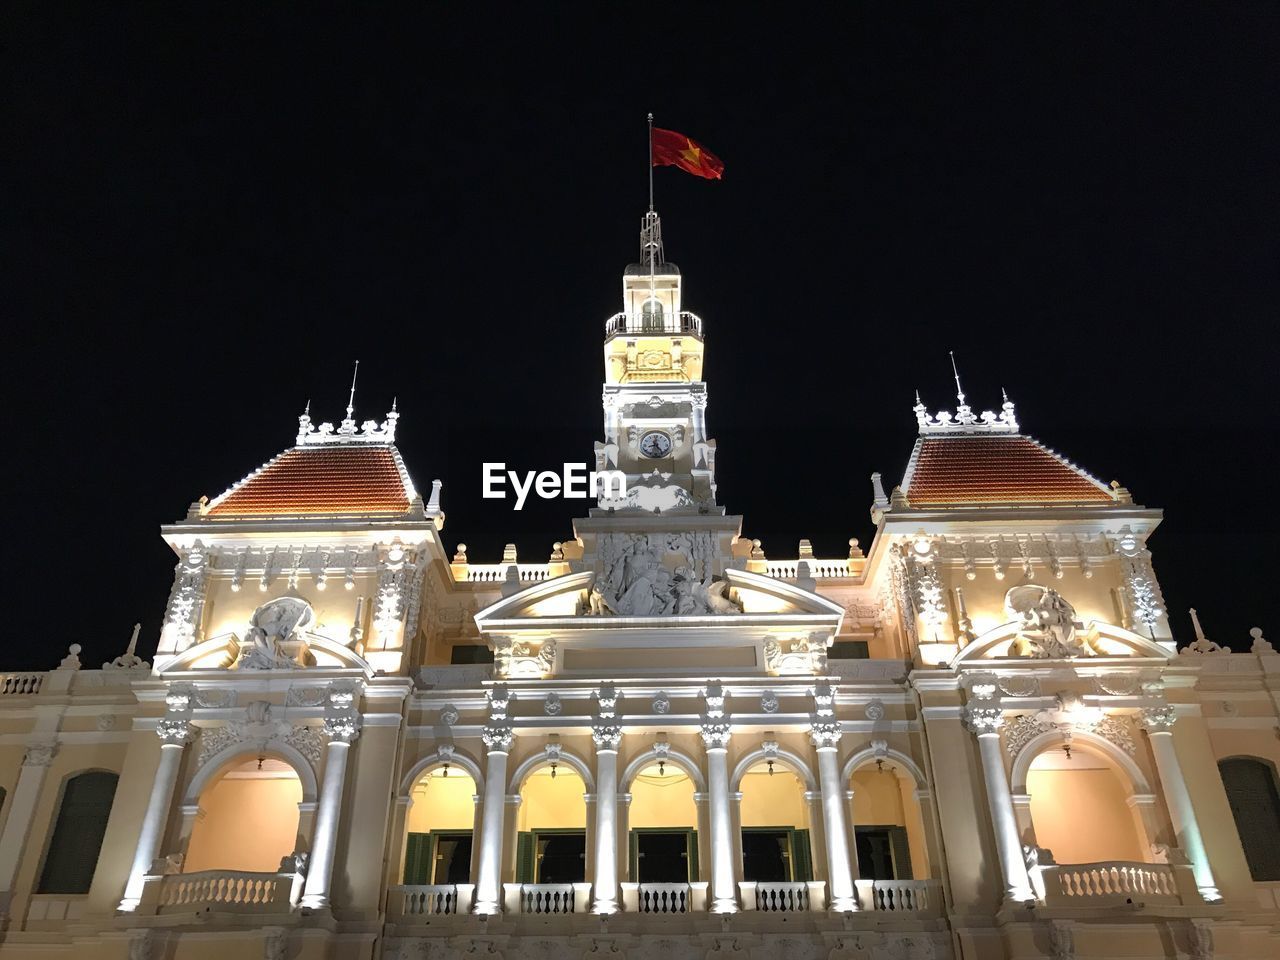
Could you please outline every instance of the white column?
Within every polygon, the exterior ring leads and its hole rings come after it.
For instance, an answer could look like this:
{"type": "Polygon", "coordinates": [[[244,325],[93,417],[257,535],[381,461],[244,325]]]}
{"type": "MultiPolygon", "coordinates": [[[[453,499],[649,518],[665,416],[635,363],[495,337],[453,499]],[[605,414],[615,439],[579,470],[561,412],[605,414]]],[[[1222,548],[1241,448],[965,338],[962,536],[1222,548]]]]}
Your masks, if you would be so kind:
{"type": "Polygon", "coordinates": [[[1206,902],[1216,902],[1222,900],[1205,850],[1202,836],[1173,742],[1172,727],[1176,719],[1172,705],[1143,709],[1141,723],[1148,733],[1157,770],[1179,846],[1189,859],[1199,892],[1206,902]]]}
{"type": "Polygon", "coordinates": [[[1036,899],[1030,883],[1017,826],[1008,779],[1001,751],[999,730],[1003,723],[1003,711],[998,707],[989,706],[983,707],[971,706],[967,708],[967,722],[978,740],[987,797],[1003,877],[1005,903],[1023,903],[1036,899]]]}
{"type": "Polygon", "coordinates": [[[727,745],[731,736],[729,724],[709,722],[702,725],[702,734],[706,748],[708,767],[709,814],[711,839],[712,873],[711,892],[712,900],[711,911],[715,913],[734,913],[739,909],[736,896],[729,800],[729,788],[727,762],[727,745]]]}
{"type": "MultiPolygon", "coordinates": [[[[314,833],[301,906],[313,910],[329,907],[332,890],[332,877],[338,839],[338,830],[351,743],[358,738],[360,729],[359,716],[348,700],[344,700],[345,708],[333,711],[325,718],[324,729],[330,739],[326,747],[324,773],[316,815],[314,833]]],[[[330,692],[330,702],[334,703],[334,693],[330,692]]]]}
{"type": "Polygon", "coordinates": [[[161,740],[161,754],[143,820],[135,853],[123,896],[118,908],[122,912],[133,912],[140,902],[145,880],[155,859],[159,856],[184,748],[190,734],[189,720],[184,716],[167,716],[158,723],[157,732],[161,740]]]}
{"type": "Polygon", "coordinates": [[[481,734],[487,749],[485,790],[483,801],[479,857],[474,910],[477,914],[498,914],[501,908],[501,860],[506,801],[507,760],[513,737],[512,727],[503,723],[495,723],[485,727],[481,734]]]}
{"type": "Polygon", "coordinates": [[[838,760],[838,744],[841,736],[840,725],[835,719],[814,719],[811,726],[811,739],[817,751],[827,862],[830,908],[834,912],[849,912],[858,910],[851,866],[848,837],[844,814],[845,792],[841,779],[838,760]]]}
{"type": "Polygon", "coordinates": [[[0,840],[0,916],[7,916],[14,883],[32,825],[41,788],[57,750],[56,743],[49,743],[28,746],[13,794],[8,801],[9,808],[0,840]]]}
{"type": "Polygon", "coordinates": [[[607,724],[598,724],[593,727],[593,739],[597,748],[594,884],[594,902],[592,910],[597,914],[612,914],[618,911],[617,840],[617,758],[621,737],[621,727],[607,724]]]}

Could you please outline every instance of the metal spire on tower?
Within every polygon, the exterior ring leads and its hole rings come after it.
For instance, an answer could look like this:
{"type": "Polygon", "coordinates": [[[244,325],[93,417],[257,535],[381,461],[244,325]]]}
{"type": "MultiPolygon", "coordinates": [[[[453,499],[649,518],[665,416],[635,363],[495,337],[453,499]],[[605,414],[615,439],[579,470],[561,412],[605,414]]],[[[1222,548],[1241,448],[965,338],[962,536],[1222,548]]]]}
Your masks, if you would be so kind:
{"type": "Polygon", "coordinates": [[[354,365],[353,373],[346,412],[347,416],[342,422],[337,432],[339,434],[347,435],[356,433],[356,425],[353,417],[354,407],[354,396],[358,374],[359,360],[355,360],[354,365]]]}
{"type": "Polygon", "coordinates": [[[958,404],[956,416],[956,420],[959,424],[966,425],[976,423],[978,418],[974,415],[970,406],[965,402],[966,398],[962,388],[953,350],[949,352],[953,373],[957,389],[957,396],[958,404]]]}

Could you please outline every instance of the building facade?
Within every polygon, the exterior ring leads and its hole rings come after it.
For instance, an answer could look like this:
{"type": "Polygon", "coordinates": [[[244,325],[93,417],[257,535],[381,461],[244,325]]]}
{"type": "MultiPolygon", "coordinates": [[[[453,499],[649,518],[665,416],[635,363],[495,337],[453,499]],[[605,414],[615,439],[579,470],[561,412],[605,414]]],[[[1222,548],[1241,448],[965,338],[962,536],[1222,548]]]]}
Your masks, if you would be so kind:
{"type": "Polygon", "coordinates": [[[659,220],[651,211],[642,225],[641,260],[623,273],[623,309],[604,325],[603,437],[593,448],[596,472],[625,476],[625,489],[607,485],[546,560],[472,561],[463,545],[446,550],[440,482],[420,491],[395,445],[399,419],[315,424],[304,412],[292,445],[217,498],[198,502],[161,533],[178,558],[172,591],[151,662],[129,650],[99,670],[80,663],[77,646],[50,672],[0,675],[0,957],[201,958],[699,957],[750,958],[1280,957],[1280,656],[1256,629],[1251,653],[1232,653],[1202,636],[1177,648],[1147,545],[1162,517],[1117,484],[1105,485],[1022,431],[1013,402],[979,413],[959,388],[955,412],[914,407],[918,440],[897,486],[872,475],[873,543],[819,558],[803,539],[792,558],[773,560],[718,501],[700,318],[684,308],[681,271],[664,259],[659,220]]]}

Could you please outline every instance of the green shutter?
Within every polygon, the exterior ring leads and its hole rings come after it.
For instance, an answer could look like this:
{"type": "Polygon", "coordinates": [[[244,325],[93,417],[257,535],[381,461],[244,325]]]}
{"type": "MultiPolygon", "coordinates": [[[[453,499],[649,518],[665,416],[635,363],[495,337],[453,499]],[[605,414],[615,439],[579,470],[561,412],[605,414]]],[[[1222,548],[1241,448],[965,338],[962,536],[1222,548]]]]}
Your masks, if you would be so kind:
{"type": "Polygon", "coordinates": [[[535,835],[531,832],[519,832],[517,840],[516,875],[516,881],[523,883],[532,883],[534,879],[534,872],[536,851],[535,844],[535,835]]]}
{"type": "Polygon", "coordinates": [[[407,838],[404,874],[404,884],[409,885],[419,885],[431,883],[431,861],[430,857],[431,837],[429,833],[418,833],[410,832],[407,838]]]}
{"type": "Polygon", "coordinates": [[[792,834],[792,880],[797,881],[807,881],[813,879],[812,864],[812,858],[809,833],[808,829],[793,829],[792,834]]]}
{"type": "Polygon", "coordinates": [[[689,878],[691,882],[700,880],[699,867],[698,844],[698,835],[696,830],[690,830],[688,842],[688,858],[689,878]]]}
{"type": "Polygon", "coordinates": [[[892,851],[895,879],[900,880],[913,880],[909,845],[905,828],[897,826],[890,826],[888,830],[890,845],[892,851]]]}

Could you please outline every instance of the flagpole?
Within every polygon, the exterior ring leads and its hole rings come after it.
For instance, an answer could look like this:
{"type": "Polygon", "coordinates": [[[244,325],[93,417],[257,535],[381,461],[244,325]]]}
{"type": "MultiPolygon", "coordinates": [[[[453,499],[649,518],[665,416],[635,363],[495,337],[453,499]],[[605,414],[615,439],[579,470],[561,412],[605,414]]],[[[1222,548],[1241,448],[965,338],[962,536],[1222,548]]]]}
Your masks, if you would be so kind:
{"type": "Polygon", "coordinates": [[[648,136],[649,158],[648,172],[649,182],[649,210],[651,213],[654,209],[653,161],[653,115],[651,111],[648,114],[648,136]]]}

